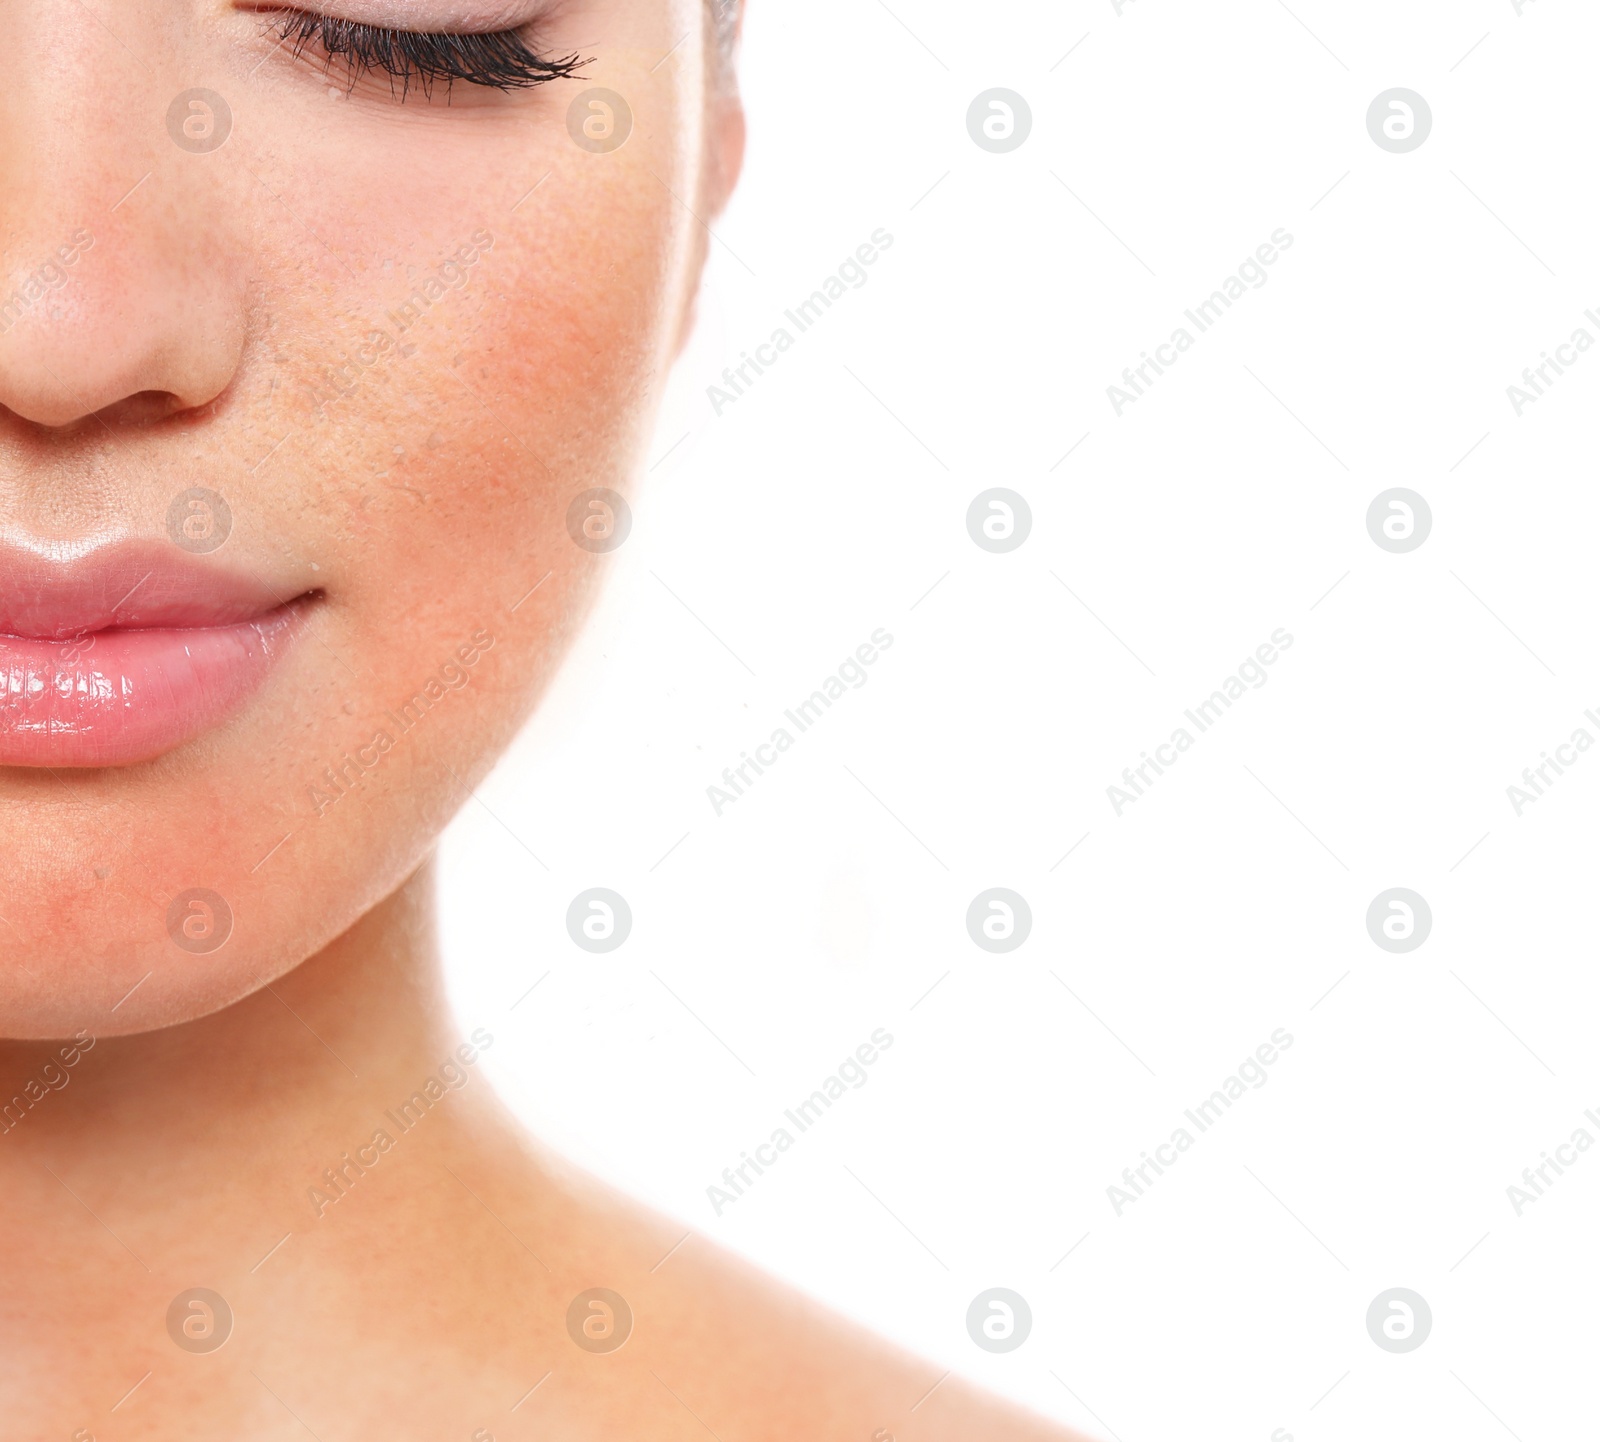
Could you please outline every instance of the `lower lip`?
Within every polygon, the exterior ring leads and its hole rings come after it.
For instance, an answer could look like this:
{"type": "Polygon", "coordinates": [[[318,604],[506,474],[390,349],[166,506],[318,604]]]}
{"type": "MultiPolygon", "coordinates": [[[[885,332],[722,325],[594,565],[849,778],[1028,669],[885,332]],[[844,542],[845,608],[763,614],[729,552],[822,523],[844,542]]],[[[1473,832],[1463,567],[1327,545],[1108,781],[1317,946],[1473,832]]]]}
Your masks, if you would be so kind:
{"type": "Polygon", "coordinates": [[[289,606],[249,622],[213,627],[99,631],[72,641],[56,641],[0,635],[0,766],[112,768],[150,760],[227,720],[260,688],[271,666],[290,639],[299,606],[289,606]]]}

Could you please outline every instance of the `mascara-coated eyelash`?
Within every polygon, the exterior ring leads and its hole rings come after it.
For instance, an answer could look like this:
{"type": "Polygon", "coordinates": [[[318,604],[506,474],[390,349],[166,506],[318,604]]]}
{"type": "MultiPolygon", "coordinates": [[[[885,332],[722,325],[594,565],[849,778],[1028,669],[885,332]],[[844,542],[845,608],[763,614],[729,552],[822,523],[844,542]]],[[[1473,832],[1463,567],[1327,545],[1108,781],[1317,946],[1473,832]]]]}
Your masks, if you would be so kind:
{"type": "Polygon", "coordinates": [[[402,95],[414,80],[429,95],[434,84],[443,81],[447,88],[458,81],[505,91],[528,88],[571,76],[586,62],[575,55],[548,60],[535,53],[516,30],[487,33],[431,33],[403,31],[299,11],[289,11],[276,22],[281,41],[290,45],[296,58],[314,45],[330,59],[344,59],[352,86],[365,75],[380,71],[401,82],[402,95]]]}

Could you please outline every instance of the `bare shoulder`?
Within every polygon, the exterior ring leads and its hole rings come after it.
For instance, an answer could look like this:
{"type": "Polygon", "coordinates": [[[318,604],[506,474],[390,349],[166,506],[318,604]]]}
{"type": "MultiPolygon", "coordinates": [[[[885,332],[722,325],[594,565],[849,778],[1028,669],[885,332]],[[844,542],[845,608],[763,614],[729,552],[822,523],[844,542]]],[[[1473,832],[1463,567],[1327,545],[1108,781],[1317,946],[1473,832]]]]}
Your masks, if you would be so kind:
{"type": "Polygon", "coordinates": [[[650,1346],[663,1379],[670,1373],[716,1414],[725,1427],[705,1418],[717,1435],[764,1442],[976,1442],[1003,1437],[1009,1442],[1087,1442],[1078,1434],[957,1379],[938,1364],[911,1355],[701,1237],[691,1235],[660,1270],[648,1301],[656,1321],[650,1346]]]}
{"type": "MultiPolygon", "coordinates": [[[[510,1285],[522,1299],[511,1306],[528,1322],[522,1365],[530,1381],[547,1372],[534,1401],[520,1408],[510,1438],[558,1435],[587,1439],[622,1435],[650,1442],[703,1442],[707,1436],[742,1442],[1089,1442],[1082,1435],[962,1381],[937,1362],[912,1355],[678,1222],[663,1217],[557,1158],[542,1153],[540,1164],[485,1200],[520,1234],[535,1240],[548,1268],[518,1279],[485,1273],[476,1286],[485,1299],[510,1285]]],[[[493,1257],[505,1256],[503,1238],[485,1233],[493,1257]]]]}

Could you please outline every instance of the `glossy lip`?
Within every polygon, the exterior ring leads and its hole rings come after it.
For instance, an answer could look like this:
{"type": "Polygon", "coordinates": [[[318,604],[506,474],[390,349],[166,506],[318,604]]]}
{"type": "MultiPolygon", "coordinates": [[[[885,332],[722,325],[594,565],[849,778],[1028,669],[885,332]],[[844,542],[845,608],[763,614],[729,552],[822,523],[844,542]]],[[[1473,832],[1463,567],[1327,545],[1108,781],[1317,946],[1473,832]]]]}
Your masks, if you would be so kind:
{"type": "Polygon", "coordinates": [[[94,548],[72,555],[0,544],[0,766],[108,768],[153,759],[226,720],[259,689],[317,592],[285,594],[258,577],[205,562],[168,546],[139,543],[94,548]]]}

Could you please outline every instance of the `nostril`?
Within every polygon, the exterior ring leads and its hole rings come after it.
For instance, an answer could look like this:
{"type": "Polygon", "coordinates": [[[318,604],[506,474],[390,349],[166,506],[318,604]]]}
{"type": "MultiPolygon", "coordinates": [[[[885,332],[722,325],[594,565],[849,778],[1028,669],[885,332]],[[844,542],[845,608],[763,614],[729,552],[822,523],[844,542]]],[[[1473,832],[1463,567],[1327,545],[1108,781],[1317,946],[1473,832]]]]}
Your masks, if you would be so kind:
{"type": "Polygon", "coordinates": [[[89,429],[149,426],[163,421],[187,408],[181,398],[168,391],[152,390],[139,392],[95,410],[88,409],[69,385],[63,384],[59,392],[60,405],[29,405],[26,415],[0,405],[0,413],[8,412],[16,419],[39,430],[58,435],[72,434],[89,429]]]}
{"type": "Polygon", "coordinates": [[[157,423],[188,408],[182,399],[169,391],[147,390],[123,398],[93,413],[86,421],[99,421],[109,426],[129,425],[140,426],[157,423]]]}
{"type": "MultiPolygon", "coordinates": [[[[100,236],[46,310],[44,300],[11,330],[0,335],[0,405],[23,421],[52,432],[157,424],[191,412],[200,415],[230,387],[243,353],[248,326],[242,258],[227,251],[204,226],[177,225],[172,210],[129,202],[100,236]]],[[[0,249],[32,253],[21,241],[0,249]]]]}

